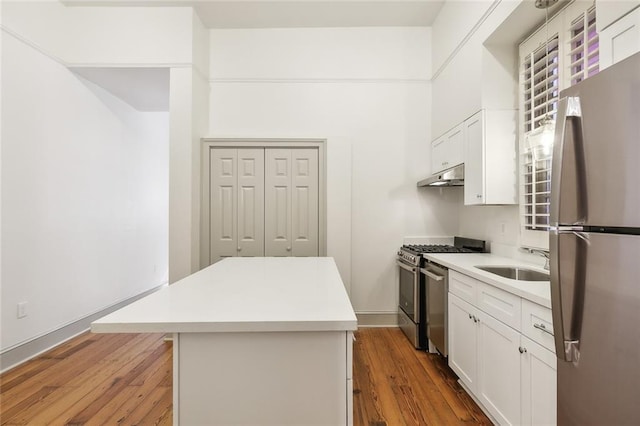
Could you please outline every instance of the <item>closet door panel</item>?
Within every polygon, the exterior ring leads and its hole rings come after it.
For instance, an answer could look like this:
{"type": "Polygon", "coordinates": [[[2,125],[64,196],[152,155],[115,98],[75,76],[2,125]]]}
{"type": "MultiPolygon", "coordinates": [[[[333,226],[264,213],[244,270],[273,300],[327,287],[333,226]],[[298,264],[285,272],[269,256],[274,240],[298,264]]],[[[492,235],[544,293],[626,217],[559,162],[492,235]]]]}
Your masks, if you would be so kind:
{"type": "Polygon", "coordinates": [[[292,252],[293,256],[318,256],[318,151],[314,149],[292,149],[292,252]]]}
{"type": "Polygon", "coordinates": [[[290,256],[292,251],[291,238],[291,208],[292,204],[291,187],[291,149],[265,149],[265,256],[290,256]]]}
{"type": "Polygon", "coordinates": [[[209,219],[210,239],[210,263],[213,263],[224,257],[235,256],[237,251],[237,149],[211,149],[210,154],[210,186],[209,209],[210,215],[209,219]]]}
{"type": "Polygon", "coordinates": [[[238,149],[238,249],[238,256],[264,256],[264,149],[238,149]]]}

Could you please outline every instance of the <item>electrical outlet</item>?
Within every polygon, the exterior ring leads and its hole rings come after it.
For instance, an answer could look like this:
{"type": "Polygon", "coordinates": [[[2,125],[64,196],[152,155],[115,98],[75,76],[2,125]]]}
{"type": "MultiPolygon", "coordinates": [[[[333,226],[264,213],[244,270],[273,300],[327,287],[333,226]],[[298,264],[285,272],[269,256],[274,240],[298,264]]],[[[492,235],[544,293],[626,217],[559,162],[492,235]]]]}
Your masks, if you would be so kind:
{"type": "Polygon", "coordinates": [[[500,224],[500,230],[502,235],[504,235],[506,231],[506,222],[505,224],[504,222],[500,224]]]}
{"type": "Polygon", "coordinates": [[[19,319],[23,318],[27,316],[27,302],[21,302],[17,304],[17,318],[19,319]]]}

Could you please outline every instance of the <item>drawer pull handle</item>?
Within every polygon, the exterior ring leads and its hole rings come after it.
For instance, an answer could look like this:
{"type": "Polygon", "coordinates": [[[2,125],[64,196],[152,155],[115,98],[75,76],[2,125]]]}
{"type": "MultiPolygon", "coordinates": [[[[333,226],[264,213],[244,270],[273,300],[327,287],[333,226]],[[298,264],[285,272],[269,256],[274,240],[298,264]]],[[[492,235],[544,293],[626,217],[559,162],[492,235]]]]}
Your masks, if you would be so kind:
{"type": "Polygon", "coordinates": [[[553,332],[547,329],[544,324],[539,324],[535,323],[533,324],[534,328],[538,329],[553,336],[553,332]]]}

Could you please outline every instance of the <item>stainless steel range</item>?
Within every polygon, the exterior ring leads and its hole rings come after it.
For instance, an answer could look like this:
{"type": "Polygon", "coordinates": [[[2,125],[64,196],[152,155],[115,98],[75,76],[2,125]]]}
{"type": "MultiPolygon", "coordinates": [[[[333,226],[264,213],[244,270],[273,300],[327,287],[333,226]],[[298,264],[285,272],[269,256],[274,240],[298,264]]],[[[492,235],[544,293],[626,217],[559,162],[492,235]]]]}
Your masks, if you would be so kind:
{"type": "Polygon", "coordinates": [[[446,313],[448,286],[448,273],[446,268],[426,261],[422,255],[426,253],[477,253],[486,251],[486,241],[455,237],[453,246],[449,245],[403,245],[397,253],[396,261],[399,271],[399,301],[398,322],[401,329],[417,349],[428,349],[428,340],[435,340],[439,342],[444,339],[436,348],[446,357],[446,313]]]}

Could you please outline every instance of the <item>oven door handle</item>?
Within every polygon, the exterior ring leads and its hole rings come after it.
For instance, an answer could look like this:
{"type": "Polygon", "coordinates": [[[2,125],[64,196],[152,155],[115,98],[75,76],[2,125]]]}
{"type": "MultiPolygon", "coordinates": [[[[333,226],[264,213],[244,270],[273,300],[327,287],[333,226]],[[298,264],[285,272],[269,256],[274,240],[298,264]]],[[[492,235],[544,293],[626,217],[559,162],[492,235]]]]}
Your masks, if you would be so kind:
{"type": "Polygon", "coordinates": [[[444,280],[444,276],[441,276],[433,273],[433,272],[426,270],[428,269],[421,268],[420,270],[421,272],[435,281],[442,281],[444,280]]]}
{"type": "Polygon", "coordinates": [[[412,267],[398,260],[396,262],[399,267],[413,273],[415,273],[417,268],[416,267],[412,267]]]}

